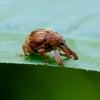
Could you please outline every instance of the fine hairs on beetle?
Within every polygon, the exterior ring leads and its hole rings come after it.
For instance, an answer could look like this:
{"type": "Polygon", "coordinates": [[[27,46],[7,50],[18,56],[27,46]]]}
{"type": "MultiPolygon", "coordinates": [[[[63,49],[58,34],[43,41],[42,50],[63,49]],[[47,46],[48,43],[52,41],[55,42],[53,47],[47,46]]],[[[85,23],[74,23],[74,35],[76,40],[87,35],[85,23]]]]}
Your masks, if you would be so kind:
{"type": "Polygon", "coordinates": [[[74,59],[74,60],[78,60],[78,57],[76,53],[70,48],[68,46],[66,43],[66,42],[60,34],[51,30],[43,29],[39,29],[32,31],[28,36],[25,41],[25,43],[22,47],[24,54],[19,54],[19,56],[27,56],[27,52],[32,53],[38,53],[42,56],[46,58],[46,60],[44,64],[48,64],[48,59],[50,58],[46,55],[44,55],[48,52],[54,51],[54,58],[59,65],[64,66],[63,62],[62,61],[60,56],[64,56],[68,58],[72,58],[73,55],[74,59]],[[59,53],[57,51],[58,49],[63,51],[64,53],[65,54],[59,53]]]}

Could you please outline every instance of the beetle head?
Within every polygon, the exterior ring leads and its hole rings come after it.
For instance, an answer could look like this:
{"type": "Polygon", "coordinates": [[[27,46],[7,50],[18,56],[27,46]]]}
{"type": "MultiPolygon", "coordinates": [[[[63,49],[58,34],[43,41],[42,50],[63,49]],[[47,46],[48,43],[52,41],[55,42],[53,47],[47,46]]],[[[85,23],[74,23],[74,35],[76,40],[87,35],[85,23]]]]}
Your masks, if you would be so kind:
{"type": "Polygon", "coordinates": [[[78,58],[77,54],[71,49],[67,46],[66,41],[62,39],[64,38],[60,37],[58,41],[58,47],[64,52],[65,52],[68,57],[72,57],[70,56],[72,55],[76,61],[78,58]]]}

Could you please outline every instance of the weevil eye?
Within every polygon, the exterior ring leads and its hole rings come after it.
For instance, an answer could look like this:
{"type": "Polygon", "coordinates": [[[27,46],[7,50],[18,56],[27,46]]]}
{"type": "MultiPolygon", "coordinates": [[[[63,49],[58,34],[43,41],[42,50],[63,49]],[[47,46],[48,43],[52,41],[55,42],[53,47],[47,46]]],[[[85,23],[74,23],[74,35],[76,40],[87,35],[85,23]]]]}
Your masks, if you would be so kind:
{"type": "Polygon", "coordinates": [[[61,41],[58,43],[61,45],[63,45],[63,42],[61,41]]]}

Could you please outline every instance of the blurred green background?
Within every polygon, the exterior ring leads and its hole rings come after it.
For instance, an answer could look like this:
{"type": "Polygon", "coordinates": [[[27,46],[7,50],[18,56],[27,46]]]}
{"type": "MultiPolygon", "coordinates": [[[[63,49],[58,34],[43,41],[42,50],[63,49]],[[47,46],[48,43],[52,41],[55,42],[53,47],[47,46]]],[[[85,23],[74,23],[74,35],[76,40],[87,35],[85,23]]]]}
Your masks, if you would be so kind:
{"type": "Polygon", "coordinates": [[[15,65],[11,64],[5,65],[6,64],[1,64],[0,67],[0,94],[2,99],[0,100],[100,100],[100,73],[91,71],[87,71],[76,69],[64,68],[58,67],[60,68],[43,66],[38,66],[28,65],[30,66],[24,65],[15,65]]]}
{"type": "Polygon", "coordinates": [[[0,0],[0,96],[1,100],[100,100],[100,43],[100,1],[98,0],[60,0],[40,0],[42,1],[36,0],[0,0]],[[37,54],[31,55],[25,58],[21,57],[21,58],[17,57],[16,54],[23,53],[21,47],[27,35],[32,31],[41,28],[45,28],[52,29],[60,33],[64,38],[69,46],[77,53],[79,57],[79,61],[73,61],[72,59],[68,59],[62,58],[66,68],[58,66],[52,58],[54,54],[48,54],[50,57],[49,65],[45,66],[44,63],[45,59],[37,54]]]}

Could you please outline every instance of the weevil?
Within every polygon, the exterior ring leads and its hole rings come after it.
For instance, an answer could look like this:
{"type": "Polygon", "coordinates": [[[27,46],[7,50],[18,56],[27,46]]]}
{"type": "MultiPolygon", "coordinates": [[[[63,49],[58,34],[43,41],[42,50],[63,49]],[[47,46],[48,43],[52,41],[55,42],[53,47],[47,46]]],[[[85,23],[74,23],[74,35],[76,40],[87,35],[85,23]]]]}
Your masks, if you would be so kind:
{"type": "Polygon", "coordinates": [[[48,64],[48,59],[50,58],[46,55],[44,55],[48,52],[54,51],[54,57],[53,57],[59,65],[64,66],[64,65],[60,56],[64,56],[70,58],[73,56],[76,61],[78,58],[77,54],[71,49],[70,49],[66,43],[66,42],[63,38],[58,32],[54,32],[53,30],[42,29],[38,29],[33,31],[28,35],[28,36],[25,41],[25,43],[22,47],[24,54],[19,54],[19,56],[27,56],[27,52],[32,53],[38,53],[42,56],[46,58],[46,60],[44,64],[48,64]],[[56,52],[58,51],[56,50],[61,50],[65,53],[64,54],[56,52]]]}

